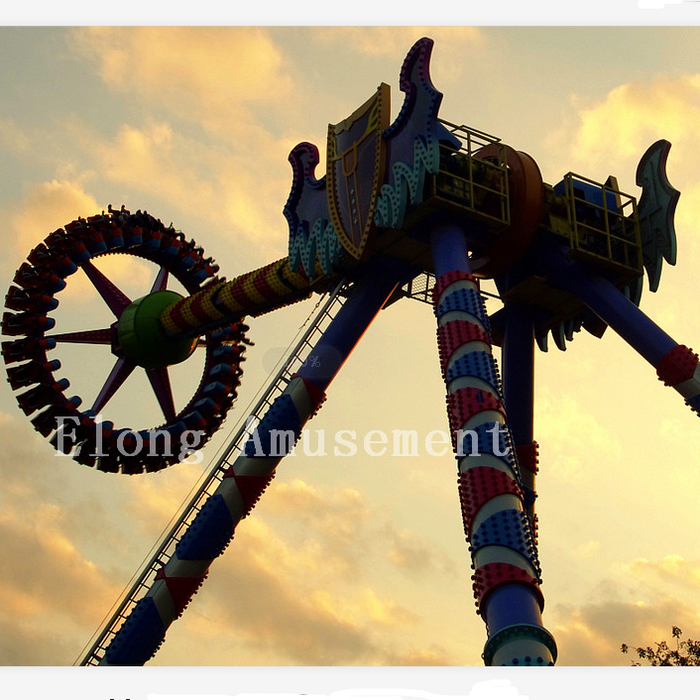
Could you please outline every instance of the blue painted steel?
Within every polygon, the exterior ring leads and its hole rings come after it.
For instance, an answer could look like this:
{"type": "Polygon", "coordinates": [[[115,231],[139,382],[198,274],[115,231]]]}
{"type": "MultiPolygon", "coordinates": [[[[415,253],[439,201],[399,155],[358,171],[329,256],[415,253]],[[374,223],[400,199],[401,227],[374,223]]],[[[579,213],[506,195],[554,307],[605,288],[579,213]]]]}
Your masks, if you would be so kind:
{"type": "Polygon", "coordinates": [[[216,348],[212,353],[213,357],[217,362],[221,360],[227,361],[238,357],[240,353],[239,349],[230,345],[222,345],[216,348]]]}
{"type": "MultiPolygon", "coordinates": [[[[572,178],[572,182],[575,196],[599,207],[603,207],[603,192],[602,188],[591,183],[572,178]]],[[[606,205],[608,210],[616,212],[618,208],[615,193],[607,189],[606,194],[606,205]]],[[[553,186],[555,194],[562,196],[566,194],[565,181],[563,180],[553,186]]],[[[591,208],[594,214],[602,213],[599,209],[591,208]]],[[[577,205],[583,204],[577,201],[577,205]]]]}
{"type": "Polygon", "coordinates": [[[515,445],[525,445],[533,443],[534,400],[534,327],[527,308],[516,304],[507,304],[505,308],[505,319],[502,361],[503,384],[506,410],[515,445]]]}
{"type": "Polygon", "coordinates": [[[466,431],[462,443],[462,455],[493,455],[509,467],[519,483],[520,481],[520,473],[519,466],[516,460],[511,431],[507,425],[496,422],[486,422],[466,431]]]}
{"type": "Polygon", "coordinates": [[[231,327],[225,327],[225,328],[211,332],[210,337],[213,341],[218,342],[226,340],[230,338],[232,334],[231,327]]]}
{"type": "Polygon", "coordinates": [[[505,585],[495,588],[486,600],[486,611],[485,615],[488,621],[488,631],[490,638],[505,627],[519,624],[529,624],[542,627],[540,604],[535,593],[531,588],[521,585],[505,585]]]}
{"type": "Polygon", "coordinates": [[[447,373],[446,380],[448,383],[459,377],[473,377],[481,379],[492,387],[494,393],[500,400],[503,396],[500,375],[494,359],[490,353],[485,351],[475,351],[467,353],[461,357],[451,365],[447,373]]]}
{"type": "Polygon", "coordinates": [[[107,649],[104,657],[109,665],[122,666],[132,666],[143,665],[153,654],[153,650],[158,648],[164,639],[165,635],[164,625],[152,598],[148,597],[139,601],[127,620],[117,633],[107,649]]]}
{"type": "MultiPolygon", "coordinates": [[[[491,665],[495,654],[506,643],[504,635],[494,639],[494,634],[508,626],[519,625],[527,632],[522,636],[526,643],[542,643],[550,649],[556,648],[552,637],[542,625],[540,604],[537,595],[527,586],[521,583],[504,583],[485,599],[482,612],[490,635],[485,648],[485,662],[491,665]],[[490,653],[487,659],[486,650],[490,653]]],[[[540,570],[533,533],[527,513],[520,509],[508,508],[496,512],[485,520],[472,535],[470,548],[473,557],[476,551],[486,546],[507,547],[519,553],[531,563],[539,579],[540,570]]],[[[459,227],[447,225],[436,228],[431,238],[434,267],[437,278],[452,272],[471,272],[466,237],[459,227]]],[[[513,472],[521,483],[520,474],[512,447],[512,436],[508,434],[499,441],[499,449],[507,444],[510,449],[501,451],[510,456],[496,455],[506,463],[513,465],[513,472]]],[[[479,425],[478,436],[487,439],[491,446],[485,449],[485,453],[494,453],[494,436],[485,428],[500,424],[479,425]]],[[[442,315],[448,312],[447,304],[439,304],[435,312],[439,322],[442,315]]],[[[460,296],[455,296],[450,304],[459,307],[460,296]]],[[[513,382],[518,379],[514,372],[513,382]]],[[[557,654],[552,651],[552,660],[557,654]]],[[[500,430],[496,435],[503,436],[500,430]]],[[[465,310],[457,308],[448,310],[465,310]]]]}
{"type": "Polygon", "coordinates": [[[457,289],[444,297],[438,306],[437,313],[438,318],[445,313],[455,310],[465,311],[478,319],[486,331],[490,334],[491,330],[490,324],[483,299],[477,289],[457,289]]]}
{"type": "Polygon", "coordinates": [[[176,556],[182,560],[211,560],[219,556],[229,543],[234,533],[234,524],[230,513],[222,495],[214,493],[207,501],[176,547],[176,556]]]}
{"type": "Polygon", "coordinates": [[[225,398],[229,395],[229,391],[225,384],[215,381],[206,385],[202,391],[203,396],[208,397],[212,397],[216,399],[222,398],[221,399],[225,398]]]}
{"type": "Polygon", "coordinates": [[[650,319],[613,284],[604,278],[589,272],[578,263],[567,260],[560,251],[550,250],[548,246],[539,259],[545,267],[550,283],[577,296],[595,313],[621,336],[630,345],[655,367],[664,355],[676,346],[676,342],[650,319]]]}
{"type": "Polygon", "coordinates": [[[193,407],[195,411],[196,411],[202,415],[207,417],[207,420],[216,412],[217,406],[216,402],[212,399],[208,397],[205,397],[195,403],[193,407]]]}
{"type": "MultiPolygon", "coordinates": [[[[381,309],[398,284],[413,274],[405,265],[386,263],[380,266],[370,264],[367,276],[357,281],[349,298],[331,322],[322,337],[310,352],[309,360],[299,374],[324,391],[376,315],[381,309]]],[[[178,559],[211,562],[224,551],[234,533],[235,525],[222,493],[215,492],[208,499],[182,537],[175,550],[178,559]]],[[[113,640],[105,655],[106,662],[112,664],[142,665],[151,658],[164,638],[164,629],[174,621],[169,618],[164,625],[159,616],[157,621],[152,613],[158,614],[151,596],[147,593],[128,617],[115,639],[120,638],[117,651],[112,652],[113,640]]],[[[273,428],[284,429],[285,425],[293,425],[295,430],[299,430],[299,416],[289,396],[284,394],[285,400],[275,402],[261,422],[266,432],[273,428]]],[[[205,387],[207,391],[216,389],[216,383],[212,382],[205,387]]]]}
{"type": "Polygon", "coordinates": [[[291,396],[287,394],[283,394],[276,399],[251,436],[245,444],[243,451],[247,457],[255,457],[280,456],[277,452],[277,448],[272,445],[271,431],[291,431],[294,435],[295,444],[302,432],[302,425],[298,412],[291,396]]]}
{"type": "Polygon", "coordinates": [[[469,258],[467,244],[463,229],[455,225],[444,225],[437,228],[432,232],[431,243],[435,274],[438,278],[446,273],[456,270],[471,273],[471,264],[469,258]]]}
{"type": "Polygon", "coordinates": [[[416,273],[405,265],[393,261],[376,258],[367,264],[363,270],[363,276],[353,287],[348,298],[319,341],[310,354],[308,362],[297,373],[324,391],[342,366],[363,334],[389,298],[398,285],[416,273]]]}
{"type": "Polygon", "coordinates": [[[472,534],[470,550],[474,553],[485,546],[495,545],[509,548],[517,552],[529,561],[537,573],[538,579],[541,574],[541,569],[538,558],[535,544],[527,514],[523,511],[515,509],[499,510],[482,522],[477,530],[472,534]]]}
{"type": "Polygon", "coordinates": [[[696,396],[686,400],[686,402],[696,413],[700,414],[700,394],[696,395],[696,396]]]}

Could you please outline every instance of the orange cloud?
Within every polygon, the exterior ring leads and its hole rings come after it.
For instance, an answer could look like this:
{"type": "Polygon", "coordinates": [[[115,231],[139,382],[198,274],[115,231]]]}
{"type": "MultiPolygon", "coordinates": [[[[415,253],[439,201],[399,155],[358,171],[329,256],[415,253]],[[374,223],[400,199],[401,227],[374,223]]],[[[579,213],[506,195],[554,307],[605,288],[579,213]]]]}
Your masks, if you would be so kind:
{"type": "Polygon", "coordinates": [[[571,107],[574,112],[569,123],[551,137],[550,144],[566,155],[561,167],[570,168],[573,162],[580,168],[604,177],[613,162],[623,189],[631,190],[634,185],[633,178],[637,163],[648,147],[658,139],[666,139],[673,144],[669,161],[669,171],[672,182],[696,176],[696,166],[692,159],[683,158],[688,149],[697,150],[698,140],[696,125],[700,116],[700,75],[691,74],[678,76],[660,74],[647,81],[622,84],[609,91],[601,100],[585,102],[575,94],[571,98],[571,107]]]}
{"type": "Polygon", "coordinates": [[[463,48],[467,45],[480,45],[484,41],[482,30],[477,27],[417,27],[363,26],[361,27],[321,27],[313,30],[314,36],[321,42],[327,45],[341,44],[345,47],[363,55],[374,56],[389,56],[405,54],[412,45],[423,36],[431,36],[441,47],[441,51],[449,56],[457,48],[463,48]]]}
{"type": "MultiPolygon", "coordinates": [[[[118,581],[119,571],[116,560],[107,571],[86,553],[82,533],[87,528],[93,541],[95,533],[91,526],[102,533],[104,524],[99,511],[93,506],[81,511],[86,505],[84,501],[68,506],[54,499],[56,493],[66,486],[66,477],[58,463],[52,461],[50,450],[38,449],[39,442],[28,423],[0,413],[0,442],[3,446],[4,458],[0,464],[0,479],[3,485],[3,505],[0,517],[0,556],[5,564],[0,582],[0,594],[3,604],[0,614],[0,664],[71,664],[119,593],[124,581],[118,581]]],[[[109,547],[110,537],[106,534],[104,545],[109,547]]]]}
{"type": "Polygon", "coordinates": [[[33,186],[26,194],[14,213],[10,215],[10,224],[15,251],[24,256],[51,232],[79,216],[90,216],[100,212],[107,206],[99,205],[93,196],[86,192],[81,183],[56,179],[33,186]]]}
{"type": "Polygon", "coordinates": [[[100,75],[107,85],[120,91],[137,94],[148,101],[161,104],[180,117],[203,124],[209,130],[235,138],[241,133],[241,128],[252,129],[252,120],[248,108],[257,104],[273,105],[292,92],[292,81],[286,72],[282,54],[264,28],[234,27],[95,27],[77,29],[72,32],[70,46],[84,59],[96,63],[100,75]]]}

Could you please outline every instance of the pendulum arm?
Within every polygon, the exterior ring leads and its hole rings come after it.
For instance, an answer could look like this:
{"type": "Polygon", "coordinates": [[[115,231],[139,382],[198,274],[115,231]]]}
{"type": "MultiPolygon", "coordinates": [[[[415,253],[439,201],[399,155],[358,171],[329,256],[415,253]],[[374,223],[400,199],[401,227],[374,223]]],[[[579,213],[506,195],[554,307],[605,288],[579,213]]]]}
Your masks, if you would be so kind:
{"type": "Polygon", "coordinates": [[[211,285],[173,304],[164,311],[159,319],[167,334],[176,338],[200,336],[205,330],[248,316],[254,317],[310,297],[313,291],[327,287],[331,281],[331,277],[320,274],[312,280],[292,270],[287,257],[258,269],[241,275],[229,281],[211,285]]]}
{"type": "Polygon", "coordinates": [[[599,317],[614,330],[655,368],[659,379],[679,392],[694,411],[700,414],[700,367],[697,354],[684,345],[680,345],[651,320],[614,285],[606,279],[565,258],[562,254],[554,250],[543,251],[542,260],[550,283],[577,296],[599,317]]]}
{"type": "Polygon", "coordinates": [[[458,482],[465,532],[471,545],[474,591],[478,610],[486,622],[488,637],[484,650],[484,660],[487,665],[550,665],[556,660],[556,646],[552,637],[542,624],[541,614],[544,602],[540,587],[540,570],[534,536],[525,506],[522,481],[511,435],[507,425],[503,394],[496,364],[492,356],[489,322],[476,280],[472,275],[464,232],[458,226],[446,225],[435,229],[431,240],[436,277],[434,298],[441,366],[447,389],[447,403],[453,447],[458,460],[458,482]]]}
{"type": "Polygon", "coordinates": [[[252,432],[240,455],[226,473],[219,487],[208,499],[178,543],[173,555],[157,574],[155,582],[134,608],[105,651],[100,665],[143,665],[156,653],[170,625],[183,611],[206,577],[211,564],[228,546],[241,519],[249,514],[274,476],[278,464],[299,438],[306,422],[315,414],[325,397],[326,389],[370,324],[400,282],[405,282],[406,268],[387,266],[379,270],[368,269],[368,274],[354,284],[349,297],[310,354],[315,360],[300,369],[252,432]]]}

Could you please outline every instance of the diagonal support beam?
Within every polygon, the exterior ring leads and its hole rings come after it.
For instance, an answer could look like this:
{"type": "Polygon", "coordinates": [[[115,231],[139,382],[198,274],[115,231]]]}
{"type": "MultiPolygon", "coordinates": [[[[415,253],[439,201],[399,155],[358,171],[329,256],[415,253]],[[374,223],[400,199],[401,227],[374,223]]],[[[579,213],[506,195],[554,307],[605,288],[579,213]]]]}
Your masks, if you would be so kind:
{"type": "Polygon", "coordinates": [[[557,249],[542,250],[540,259],[547,273],[549,283],[573,294],[581,300],[657,370],[657,376],[665,385],[673,387],[684,399],[694,412],[700,414],[700,365],[697,354],[687,347],[679,344],[647,316],[612,283],[606,279],[587,270],[578,263],[569,260],[557,249]]]}
{"type": "Polygon", "coordinates": [[[241,453],[180,540],[174,554],[161,570],[156,580],[132,611],[106,650],[99,665],[143,665],[155,654],[172,622],[181,614],[205,578],[212,563],[228,546],[241,519],[249,514],[274,476],[277,466],[285,454],[290,453],[294,440],[281,450],[274,450],[272,431],[291,431],[297,440],[306,422],[315,414],[325,397],[325,391],[367,329],[395,289],[411,275],[403,265],[379,262],[368,266],[367,274],[355,283],[349,297],[310,353],[316,359],[301,369],[270,408],[250,437],[241,453]]]}

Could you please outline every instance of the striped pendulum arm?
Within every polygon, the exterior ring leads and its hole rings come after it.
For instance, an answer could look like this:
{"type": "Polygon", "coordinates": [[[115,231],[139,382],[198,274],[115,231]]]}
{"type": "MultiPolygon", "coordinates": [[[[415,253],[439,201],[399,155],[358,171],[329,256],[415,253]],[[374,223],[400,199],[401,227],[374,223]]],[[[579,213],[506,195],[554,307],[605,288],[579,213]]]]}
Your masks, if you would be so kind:
{"type": "Polygon", "coordinates": [[[498,370],[492,354],[489,322],[477,284],[472,275],[464,233],[459,227],[447,225],[435,229],[431,236],[436,283],[433,294],[441,365],[447,388],[447,407],[453,446],[458,462],[458,481],[464,526],[472,555],[473,585],[477,608],[486,623],[488,637],[483,654],[485,665],[552,665],[556,659],[556,645],[550,633],[543,627],[541,617],[544,601],[540,588],[540,570],[534,535],[525,506],[523,484],[511,434],[506,423],[503,394],[498,370]]]}
{"type": "Polygon", "coordinates": [[[210,565],[227,547],[240,520],[249,514],[274,476],[278,464],[298,440],[305,424],[315,413],[324,399],[326,389],[366,330],[405,274],[405,270],[387,265],[377,274],[370,274],[355,283],[349,297],[310,353],[314,360],[301,368],[276,400],[247,440],[240,455],[226,473],[220,485],[208,499],[178,543],[173,555],[160,570],[154,583],[132,611],[107,648],[99,665],[143,665],[154,655],[164,640],[167,629],[181,614],[208,574],[210,565]]]}

